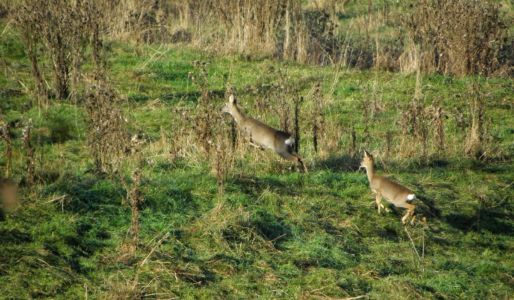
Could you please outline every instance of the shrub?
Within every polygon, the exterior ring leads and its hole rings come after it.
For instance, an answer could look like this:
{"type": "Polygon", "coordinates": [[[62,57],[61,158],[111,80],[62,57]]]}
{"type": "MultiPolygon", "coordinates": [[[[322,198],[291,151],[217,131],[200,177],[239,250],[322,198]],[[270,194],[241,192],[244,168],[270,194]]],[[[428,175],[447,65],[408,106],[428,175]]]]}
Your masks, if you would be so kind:
{"type": "Polygon", "coordinates": [[[89,84],[85,101],[85,106],[88,118],[88,142],[90,149],[91,155],[95,162],[96,171],[104,173],[112,174],[117,171],[123,159],[128,143],[128,135],[126,129],[126,120],[121,109],[122,100],[118,95],[111,85],[110,82],[100,75],[96,75],[89,84]]]}
{"type": "Polygon", "coordinates": [[[101,64],[101,54],[102,44],[100,32],[103,26],[102,1],[77,1],[55,0],[48,1],[26,0],[20,1],[12,1],[10,8],[13,21],[19,31],[29,59],[31,64],[32,72],[37,88],[37,93],[40,98],[40,104],[46,104],[47,93],[43,75],[45,70],[41,68],[40,61],[44,60],[43,54],[50,59],[52,68],[54,89],[57,98],[64,99],[70,96],[70,92],[76,92],[81,65],[84,60],[86,45],[91,44],[92,59],[97,67],[101,64]],[[39,51],[40,47],[44,51],[39,51]]]}
{"type": "Polygon", "coordinates": [[[407,27],[411,37],[416,44],[420,46],[419,58],[421,62],[421,68],[426,71],[435,71],[445,74],[461,75],[476,74],[489,75],[501,67],[500,52],[506,42],[506,28],[500,16],[499,4],[489,0],[418,0],[407,23],[407,27]]]}

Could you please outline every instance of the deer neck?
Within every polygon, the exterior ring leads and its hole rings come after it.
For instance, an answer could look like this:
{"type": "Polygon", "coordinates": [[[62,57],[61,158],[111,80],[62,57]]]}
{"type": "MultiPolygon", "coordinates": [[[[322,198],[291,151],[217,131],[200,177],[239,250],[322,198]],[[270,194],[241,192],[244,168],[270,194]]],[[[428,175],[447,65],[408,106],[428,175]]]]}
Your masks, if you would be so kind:
{"type": "Polygon", "coordinates": [[[231,114],[236,122],[236,123],[241,124],[242,121],[243,123],[246,118],[246,116],[241,112],[237,106],[234,106],[231,112],[231,114]]]}
{"type": "Polygon", "coordinates": [[[374,166],[373,164],[371,165],[367,167],[366,166],[366,171],[369,182],[371,183],[373,179],[375,174],[374,166]]]}

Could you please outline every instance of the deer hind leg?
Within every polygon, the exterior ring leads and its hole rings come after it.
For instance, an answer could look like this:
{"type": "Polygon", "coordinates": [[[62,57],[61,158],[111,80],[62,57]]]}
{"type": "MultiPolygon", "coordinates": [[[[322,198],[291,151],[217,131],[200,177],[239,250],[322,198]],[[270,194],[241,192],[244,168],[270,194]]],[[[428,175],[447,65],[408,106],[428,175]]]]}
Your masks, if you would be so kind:
{"type": "Polygon", "coordinates": [[[308,170],[302,159],[297,155],[295,153],[296,160],[299,166],[302,167],[304,173],[308,173],[308,170]]]}
{"type": "Polygon", "coordinates": [[[290,161],[296,162],[298,165],[304,172],[304,173],[308,173],[308,171],[305,165],[302,160],[297,154],[293,153],[285,152],[281,152],[283,153],[279,153],[280,156],[290,161]]]}
{"type": "Polygon", "coordinates": [[[415,209],[415,205],[414,205],[406,203],[401,207],[404,207],[408,210],[402,218],[402,223],[405,224],[408,220],[408,219],[412,217],[411,224],[413,224],[415,219],[414,213],[415,209]]]}
{"type": "Polygon", "coordinates": [[[416,215],[413,214],[411,219],[410,224],[412,226],[414,226],[416,219],[416,215]]]}
{"type": "Polygon", "coordinates": [[[381,209],[384,209],[384,205],[381,203],[382,197],[382,195],[378,192],[377,191],[375,198],[376,206],[377,204],[378,214],[382,213],[381,212],[381,209]]]}

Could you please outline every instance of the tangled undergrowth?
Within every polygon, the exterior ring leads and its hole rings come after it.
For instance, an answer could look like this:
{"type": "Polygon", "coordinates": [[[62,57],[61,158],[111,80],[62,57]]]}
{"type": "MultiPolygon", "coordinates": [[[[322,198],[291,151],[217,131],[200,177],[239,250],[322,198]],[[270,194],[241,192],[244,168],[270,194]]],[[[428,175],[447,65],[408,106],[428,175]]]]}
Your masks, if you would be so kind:
{"type": "MultiPolygon", "coordinates": [[[[145,46],[111,42],[106,81],[96,82],[70,99],[51,99],[43,105],[29,91],[38,89],[30,62],[16,33],[6,30],[0,45],[1,63],[7,67],[0,74],[0,174],[20,182],[20,203],[14,211],[0,215],[0,296],[7,299],[32,298],[72,299],[79,298],[131,299],[136,298],[290,298],[321,299],[356,297],[373,299],[454,298],[508,299],[513,293],[514,248],[513,183],[513,82],[511,78],[459,77],[350,70],[340,66],[314,67],[267,59],[252,60],[240,55],[213,56],[197,50],[166,45],[145,46]],[[294,172],[290,163],[269,152],[253,148],[220,111],[228,92],[235,92],[244,111],[274,126],[291,131],[299,142],[299,151],[309,166],[309,174],[294,172]],[[378,216],[365,174],[356,169],[363,149],[371,151],[377,159],[379,172],[391,175],[415,191],[419,198],[417,214],[428,221],[405,227],[399,222],[403,212],[390,207],[391,212],[378,216]]],[[[84,64],[84,70],[96,69],[94,62],[84,64]]],[[[51,69],[41,74],[48,78],[51,69]]]]}

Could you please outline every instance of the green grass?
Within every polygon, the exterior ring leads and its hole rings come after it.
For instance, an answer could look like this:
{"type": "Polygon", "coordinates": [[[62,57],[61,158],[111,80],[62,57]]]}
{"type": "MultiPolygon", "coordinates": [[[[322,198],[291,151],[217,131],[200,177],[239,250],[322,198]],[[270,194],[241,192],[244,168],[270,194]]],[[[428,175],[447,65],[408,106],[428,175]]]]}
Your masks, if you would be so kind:
{"type": "MultiPolygon", "coordinates": [[[[502,160],[487,163],[467,160],[454,151],[423,165],[417,158],[396,160],[379,164],[380,172],[388,173],[413,188],[425,203],[434,205],[440,212],[439,216],[429,215],[422,203],[420,213],[428,216],[428,226],[403,227],[400,222],[402,210],[378,215],[364,173],[356,171],[356,160],[348,156],[350,128],[354,126],[357,132],[359,148],[383,151],[385,130],[400,132],[395,122],[399,118],[400,108],[413,98],[415,76],[383,72],[344,70],[334,86],[335,68],[315,67],[265,59],[250,61],[236,55],[220,57],[185,48],[166,46],[137,48],[114,42],[109,58],[111,80],[121,96],[127,100],[123,108],[129,119],[130,132],[143,132],[155,147],[163,134],[171,141],[178,137],[180,124],[172,109],[180,107],[193,111],[200,92],[188,76],[194,60],[208,61],[210,89],[217,95],[224,92],[227,82],[234,86],[246,111],[257,114],[252,104],[262,95],[254,92],[260,85],[280,82],[277,69],[289,76],[287,82],[296,87],[301,95],[307,95],[315,82],[321,82],[324,93],[334,99],[327,106],[327,120],[342,126],[335,153],[326,157],[315,155],[311,142],[307,114],[312,104],[307,100],[302,107],[302,151],[311,169],[308,175],[296,173],[271,153],[248,148],[248,154],[238,157],[227,179],[223,196],[218,195],[215,177],[207,160],[185,158],[174,160],[164,154],[150,157],[143,170],[140,246],[135,261],[119,260],[121,246],[130,225],[130,209],[122,203],[126,192],[117,180],[94,175],[86,143],[86,115],[80,104],[56,100],[47,112],[39,110],[19,82],[31,87],[29,67],[16,36],[8,32],[1,39],[0,52],[8,68],[0,73],[0,108],[8,121],[33,119],[36,128],[46,128],[35,136],[38,163],[36,172],[43,182],[32,188],[22,188],[22,207],[0,221],[0,299],[39,298],[58,299],[95,298],[129,297],[132,285],[141,296],[149,298],[255,298],[276,299],[368,296],[372,299],[436,298],[441,299],[510,299],[513,294],[514,259],[513,130],[513,80],[508,78],[454,78],[432,75],[423,77],[423,93],[427,102],[438,99],[448,112],[447,127],[448,143],[462,143],[463,133],[457,129],[452,110],[467,107],[469,84],[478,81],[487,98],[487,118],[491,119],[489,131],[504,155],[502,160]],[[370,123],[370,140],[365,141],[361,102],[377,97],[384,108],[370,123]],[[65,194],[64,201],[51,201],[65,194]]],[[[23,155],[18,128],[16,134],[15,179],[23,178],[23,155]]],[[[278,127],[278,117],[270,109],[260,116],[278,127]]],[[[223,99],[217,96],[214,101],[221,107],[223,99]]],[[[0,166],[5,166],[5,158],[0,157],[0,166]]]]}

